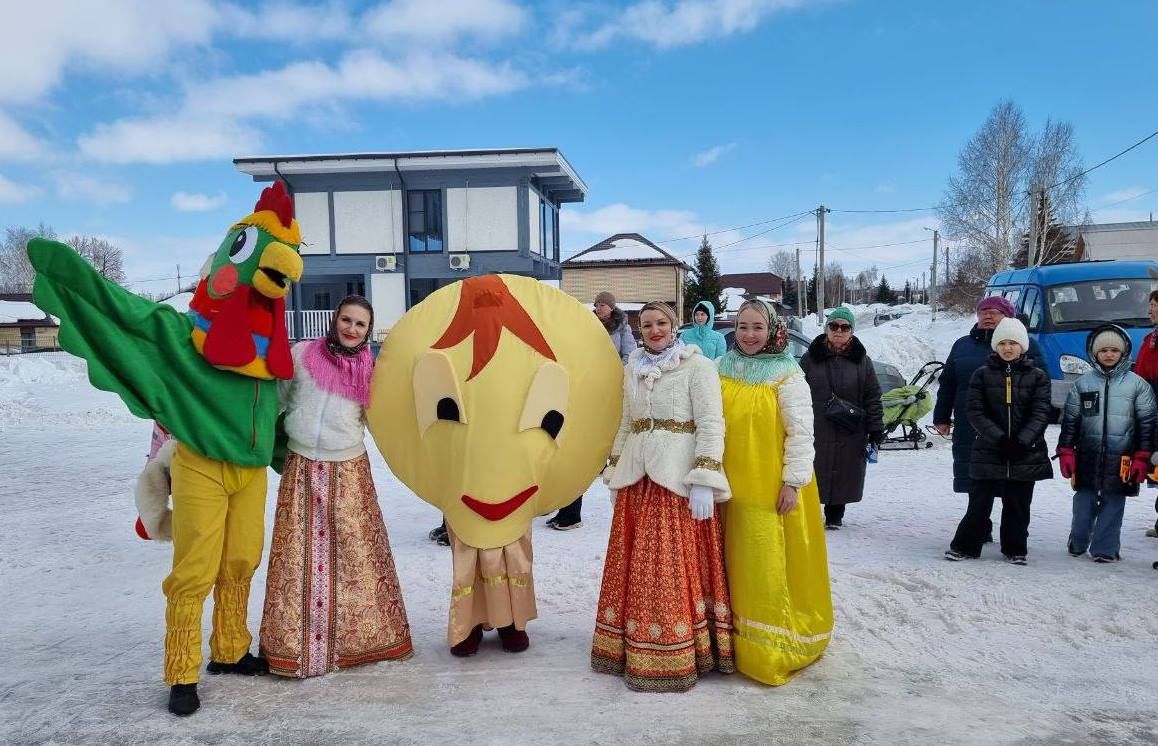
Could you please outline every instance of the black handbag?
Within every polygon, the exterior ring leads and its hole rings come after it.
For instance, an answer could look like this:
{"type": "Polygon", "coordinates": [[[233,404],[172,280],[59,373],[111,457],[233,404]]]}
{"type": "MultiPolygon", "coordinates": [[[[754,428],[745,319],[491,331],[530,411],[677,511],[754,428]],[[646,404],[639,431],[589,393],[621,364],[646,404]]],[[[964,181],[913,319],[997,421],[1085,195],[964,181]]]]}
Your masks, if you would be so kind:
{"type": "Polygon", "coordinates": [[[831,422],[840,428],[849,432],[863,432],[865,427],[866,412],[863,408],[836,395],[832,383],[830,370],[826,361],[824,365],[830,388],[830,396],[823,406],[823,414],[831,422]]]}

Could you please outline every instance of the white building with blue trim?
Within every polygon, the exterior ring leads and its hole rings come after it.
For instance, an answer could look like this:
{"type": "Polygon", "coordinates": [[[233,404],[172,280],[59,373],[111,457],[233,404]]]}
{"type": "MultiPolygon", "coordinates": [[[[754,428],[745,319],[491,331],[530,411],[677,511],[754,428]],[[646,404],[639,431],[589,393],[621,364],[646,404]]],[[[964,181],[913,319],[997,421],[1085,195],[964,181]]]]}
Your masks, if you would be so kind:
{"type": "Polygon", "coordinates": [[[304,276],[287,301],[290,335],[297,339],[324,335],[334,305],[344,296],[354,293],[365,295],[375,307],[375,335],[380,338],[412,306],[437,289],[470,275],[504,272],[548,280],[559,280],[559,212],[564,204],[584,201],[588,188],[557,147],[501,149],[243,157],[234,159],[235,167],[258,182],[284,181],[293,195],[303,238],[304,276]]]}

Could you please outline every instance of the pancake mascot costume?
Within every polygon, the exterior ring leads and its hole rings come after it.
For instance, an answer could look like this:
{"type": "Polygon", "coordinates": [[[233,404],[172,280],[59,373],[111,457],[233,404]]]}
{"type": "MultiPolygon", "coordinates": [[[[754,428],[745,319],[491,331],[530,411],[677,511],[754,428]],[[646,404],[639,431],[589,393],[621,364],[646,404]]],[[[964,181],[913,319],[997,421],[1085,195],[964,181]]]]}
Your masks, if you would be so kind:
{"type": "Polygon", "coordinates": [[[497,629],[503,649],[518,653],[529,646],[525,625],[537,616],[532,571],[531,519],[571,503],[603,468],[619,419],[622,365],[602,325],[589,310],[561,291],[527,277],[483,274],[440,289],[407,312],[388,334],[375,368],[367,417],[371,433],[393,473],[419,497],[444,512],[452,548],[453,574],[447,640],[453,654],[464,658],[476,653],[485,629],[497,629]]]}
{"type": "Polygon", "coordinates": [[[170,688],[169,710],[186,716],[200,707],[196,688],[202,656],[202,608],[211,588],[214,596],[209,672],[254,675],[268,670],[263,660],[248,653],[252,637],[246,624],[250,580],[262,556],[267,468],[271,461],[279,405],[276,379],[291,379],[294,370],[285,325],[285,296],[304,268],[299,253],[300,233],[290,196],[279,181],[263,191],[252,213],[232,226],[215,254],[206,263],[187,314],[138,297],[102,277],[69,246],[41,239],[30,240],[27,251],[36,273],[34,297],[38,306],[60,319],[60,346],[87,361],[90,382],[98,388],[118,394],[134,415],[157,421],[175,440],[163,460],[171,481],[172,512],[161,506],[141,509],[136,531],[144,537],[172,535],[173,569],[162,585],[167,600],[164,677],[170,688]]]}

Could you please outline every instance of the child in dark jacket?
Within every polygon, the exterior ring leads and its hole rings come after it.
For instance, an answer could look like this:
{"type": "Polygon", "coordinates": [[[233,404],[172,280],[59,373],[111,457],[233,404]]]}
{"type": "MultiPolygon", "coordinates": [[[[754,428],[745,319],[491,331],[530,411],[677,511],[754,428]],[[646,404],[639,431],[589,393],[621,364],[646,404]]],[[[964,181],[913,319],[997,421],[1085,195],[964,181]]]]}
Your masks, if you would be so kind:
{"type": "Polygon", "coordinates": [[[1120,533],[1126,497],[1137,495],[1151,467],[1150,459],[1158,426],[1154,394],[1149,384],[1130,370],[1131,339],[1124,330],[1114,325],[1105,325],[1092,331],[1087,338],[1087,354],[1094,367],[1075,381],[1065,404],[1057,451],[1061,474],[1074,482],[1073,514],[1068,546],[1071,556],[1080,557],[1088,550],[1096,562],[1112,562],[1119,559],[1120,533]]]}
{"type": "Polygon", "coordinates": [[[995,497],[1002,497],[1000,536],[1001,550],[1008,563],[1026,565],[1028,527],[1034,482],[1052,478],[1053,474],[1044,437],[1050,414],[1050,381],[1046,373],[1027,362],[1028,334],[1022,322],[1014,318],[1005,318],[995,328],[991,342],[994,353],[971,377],[967,405],[968,419],[976,434],[970,461],[971,486],[967,511],[960,523],[945,558],[954,561],[979,557],[990,524],[989,519],[995,497]]]}

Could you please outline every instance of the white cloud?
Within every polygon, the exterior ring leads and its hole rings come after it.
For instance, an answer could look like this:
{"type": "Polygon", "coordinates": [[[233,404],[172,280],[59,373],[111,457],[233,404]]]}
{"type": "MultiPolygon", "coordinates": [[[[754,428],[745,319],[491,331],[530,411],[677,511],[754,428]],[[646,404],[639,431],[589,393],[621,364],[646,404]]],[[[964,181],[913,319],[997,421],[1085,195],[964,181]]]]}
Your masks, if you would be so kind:
{"type": "Polygon", "coordinates": [[[560,211],[560,222],[565,249],[561,252],[566,258],[615,233],[636,232],[657,243],[666,251],[678,257],[694,255],[702,234],[713,233],[709,238],[714,245],[727,244],[744,238],[744,234],[734,231],[717,232],[719,228],[700,221],[694,212],[686,210],[650,210],[635,208],[623,203],[616,203],[588,212],[570,209],[560,211]],[[668,241],[672,238],[685,239],[678,241],[668,241]]]}
{"type": "Polygon", "coordinates": [[[359,23],[368,39],[387,42],[399,39],[440,43],[448,43],[463,37],[494,40],[519,34],[527,24],[528,13],[512,0],[442,0],[435,2],[428,0],[395,0],[368,11],[359,23]]]}
{"type": "Polygon", "coordinates": [[[227,196],[222,190],[213,195],[197,193],[189,193],[180,191],[173,194],[171,198],[171,204],[176,210],[186,212],[196,212],[214,210],[224,205],[227,200],[227,196]]]}
{"type": "Polygon", "coordinates": [[[283,68],[247,75],[221,78],[189,87],[176,115],[124,119],[98,126],[77,140],[83,155],[100,161],[162,163],[232,157],[241,152],[256,152],[263,143],[259,131],[246,120],[287,120],[298,116],[303,108],[332,105],[346,101],[404,101],[437,100],[458,101],[508,93],[531,84],[526,75],[505,64],[496,65],[446,54],[415,53],[399,62],[388,60],[375,51],[359,50],[346,54],[335,67],[316,61],[294,63],[283,68]]]}
{"type": "Polygon", "coordinates": [[[0,175],[0,204],[20,204],[35,198],[41,194],[41,190],[35,186],[23,185],[14,182],[0,175]]]}
{"type": "Polygon", "coordinates": [[[0,111],[0,160],[31,160],[37,158],[42,152],[42,146],[40,142],[4,113],[0,111]]]}
{"type": "Polygon", "coordinates": [[[874,193],[881,194],[891,194],[895,192],[895,187],[892,182],[886,180],[879,183],[874,187],[874,193]]]}
{"type": "Polygon", "coordinates": [[[738,145],[734,142],[721,145],[717,145],[694,155],[691,160],[696,167],[705,167],[714,163],[723,155],[735,149],[738,145]]]}
{"type": "Polygon", "coordinates": [[[348,39],[356,33],[357,23],[345,7],[335,3],[320,5],[299,5],[286,2],[265,3],[257,12],[238,6],[224,6],[221,10],[221,25],[236,37],[244,39],[263,39],[303,44],[348,39]]]}
{"type": "Polygon", "coordinates": [[[128,202],[131,198],[131,193],[128,188],[120,184],[100,180],[83,174],[70,173],[57,176],[57,195],[64,199],[90,202],[103,206],[128,202]]]}
{"type": "Polygon", "coordinates": [[[98,3],[86,0],[57,0],[53,2],[10,2],[4,4],[5,31],[0,49],[0,101],[34,101],[58,84],[67,70],[100,71],[140,74],[153,72],[177,50],[209,42],[220,15],[208,0],[107,0],[98,3]]]}
{"type": "Polygon", "coordinates": [[[199,118],[187,116],[163,116],[158,118],[124,119],[108,124],[98,124],[94,131],[79,138],[78,143],[81,154],[94,160],[113,163],[141,163],[162,164],[174,162],[231,158],[242,152],[252,152],[259,149],[263,139],[255,129],[231,120],[220,118],[199,118]]]}
{"type": "Polygon", "coordinates": [[[659,48],[672,48],[751,31],[771,14],[793,10],[812,4],[818,0],[674,0],[646,0],[634,3],[611,17],[596,22],[594,27],[582,28],[589,20],[581,10],[561,15],[557,33],[572,46],[589,50],[600,49],[621,38],[645,41],[659,48]]]}

